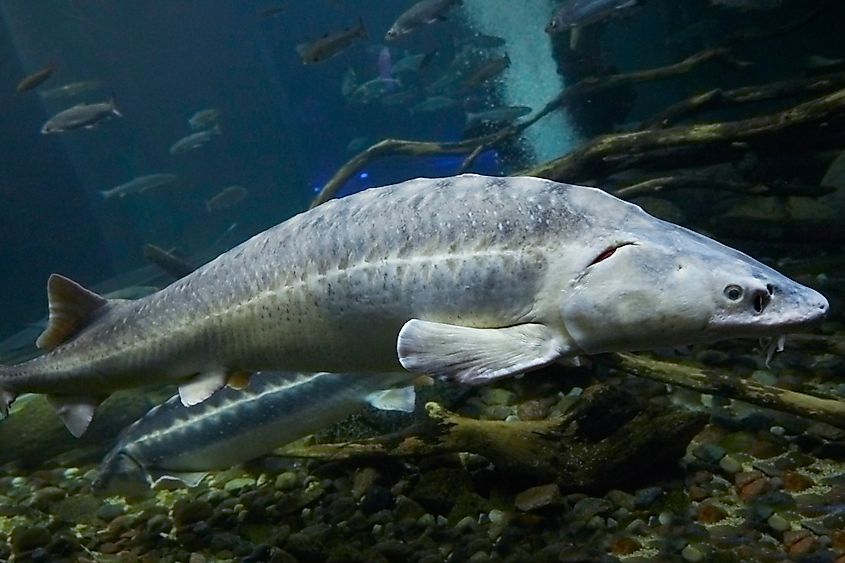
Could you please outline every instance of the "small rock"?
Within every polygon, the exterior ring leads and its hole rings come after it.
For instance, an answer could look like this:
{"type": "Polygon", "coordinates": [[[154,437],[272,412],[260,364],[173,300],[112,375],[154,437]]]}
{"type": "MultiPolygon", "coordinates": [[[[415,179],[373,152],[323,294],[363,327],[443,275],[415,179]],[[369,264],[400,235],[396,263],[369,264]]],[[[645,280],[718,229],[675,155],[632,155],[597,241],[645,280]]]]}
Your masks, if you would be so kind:
{"type": "Polygon", "coordinates": [[[46,546],[51,541],[51,536],[47,529],[41,526],[34,526],[22,525],[13,529],[11,533],[10,540],[11,546],[14,553],[19,554],[31,551],[37,548],[46,546]]]}
{"type": "Polygon", "coordinates": [[[785,531],[783,537],[783,542],[789,556],[799,556],[810,552],[814,550],[816,546],[816,541],[812,534],[806,530],[785,531]]]}
{"type": "Polygon", "coordinates": [[[466,516],[458,521],[455,526],[455,529],[459,531],[471,531],[477,529],[478,525],[476,519],[470,516],[466,516]]]}
{"type": "Polygon", "coordinates": [[[682,557],[687,561],[692,563],[696,563],[702,561],[706,557],[706,552],[696,546],[692,544],[688,544],[681,552],[682,557]]]}
{"type": "Polygon", "coordinates": [[[189,558],[188,563],[206,563],[206,559],[202,554],[198,553],[191,553],[190,557],[189,558]]]}
{"type": "Polygon", "coordinates": [[[784,490],[790,492],[799,492],[812,487],[815,483],[811,478],[793,471],[787,471],[782,475],[783,486],[784,490]]]}
{"type": "Polygon", "coordinates": [[[173,519],[175,524],[179,527],[196,522],[209,519],[213,515],[214,511],[212,507],[208,502],[199,500],[190,501],[184,500],[179,500],[173,507],[173,519]]]}
{"type": "Polygon", "coordinates": [[[767,522],[770,527],[776,531],[780,532],[784,532],[790,529],[790,522],[779,513],[775,513],[768,518],[767,522]]]}
{"type": "Polygon", "coordinates": [[[538,420],[545,420],[549,415],[552,404],[547,397],[542,399],[534,399],[526,401],[520,404],[517,409],[517,414],[520,419],[525,421],[538,420]]]}
{"type": "Polygon", "coordinates": [[[723,509],[715,505],[708,503],[704,503],[699,506],[697,514],[698,521],[704,524],[713,524],[722,520],[728,516],[727,512],[723,509]]]}
{"type": "Polygon", "coordinates": [[[280,474],[276,479],[275,484],[275,488],[282,491],[290,491],[294,489],[298,486],[299,482],[298,476],[294,472],[288,471],[280,474]]]}
{"type": "Polygon", "coordinates": [[[378,486],[370,486],[360,502],[360,509],[366,514],[371,514],[381,510],[391,508],[394,504],[394,497],[390,490],[384,487],[378,486]]]}
{"type": "Polygon", "coordinates": [[[622,556],[629,555],[641,549],[642,547],[641,543],[633,537],[627,536],[621,536],[612,540],[610,544],[610,551],[613,555],[622,556]]]}
{"type": "Polygon", "coordinates": [[[425,509],[412,499],[404,496],[401,496],[397,498],[395,507],[393,511],[393,516],[396,521],[415,521],[426,515],[425,509]]]}
{"type": "Polygon", "coordinates": [[[236,494],[242,490],[249,487],[253,487],[255,484],[255,479],[249,478],[237,478],[226,482],[223,488],[227,492],[236,494]]]}
{"type": "Polygon", "coordinates": [[[576,521],[583,522],[589,522],[596,516],[608,513],[614,509],[613,504],[607,500],[598,498],[588,497],[578,501],[573,507],[570,513],[570,517],[576,521]]]}
{"type": "Polygon", "coordinates": [[[31,506],[42,511],[46,510],[49,505],[64,499],[66,495],[65,491],[57,487],[49,486],[38,490],[33,494],[31,506]]]}
{"type": "Polygon", "coordinates": [[[352,491],[353,498],[357,499],[361,499],[374,484],[379,477],[378,471],[370,467],[365,467],[355,473],[353,480],[352,491]]]}
{"type": "Polygon", "coordinates": [[[561,503],[562,499],[558,485],[553,483],[548,485],[539,486],[530,488],[523,491],[516,496],[514,503],[517,509],[527,512],[552,505],[561,503]]]}
{"type": "Polygon", "coordinates": [[[726,450],[717,444],[708,443],[706,444],[701,444],[693,449],[693,455],[699,459],[708,463],[717,463],[726,455],[726,450]]]}
{"type": "Polygon", "coordinates": [[[172,524],[169,518],[163,514],[156,514],[149,519],[146,523],[146,530],[153,535],[169,533],[172,527],[172,524]]]}
{"type": "Polygon", "coordinates": [[[738,472],[734,478],[737,489],[741,498],[746,501],[765,492],[769,489],[769,482],[760,471],[738,472]]]}
{"type": "Polygon", "coordinates": [[[634,498],[636,508],[646,508],[652,504],[665,493],[662,488],[654,486],[656,487],[649,487],[638,490],[634,498]]]}
{"type": "Polygon", "coordinates": [[[719,460],[719,466],[726,472],[730,474],[739,473],[742,469],[742,465],[737,459],[730,455],[726,455],[719,460]]]}
{"type": "Polygon", "coordinates": [[[95,516],[107,522],[111,521],[115,518],[124,514],[125,510],[123,505],[111,503],[106,503],[96,510],[95,516]]]}

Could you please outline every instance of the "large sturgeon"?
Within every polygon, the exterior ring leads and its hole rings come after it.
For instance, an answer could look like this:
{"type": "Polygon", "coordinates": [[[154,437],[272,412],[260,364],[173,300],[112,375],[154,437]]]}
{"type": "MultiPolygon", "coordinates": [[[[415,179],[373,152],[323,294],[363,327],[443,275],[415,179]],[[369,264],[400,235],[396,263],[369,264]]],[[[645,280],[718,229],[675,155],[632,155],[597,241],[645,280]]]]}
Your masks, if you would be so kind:
{"type": "Polygon", "coordinates": [[[19,392],[47,393],[70,431],[77,435],[83,433],[101,399],[119,388],[176,381],[184,404],[201,403],[236,373],[278,369],[307,372],[395,372],[402,369],[477,383],[537,368],[565,356],[682,345],[732,337],[781,335],[823,317],[829,307],[825,298],[742,253],[689,230],[655,218],[601,190],[526,177],[504,178],[465,175],[441,179],[418,179],[330,201],[259,234],[155,294],[135,301],[109,301],[56,274],[48,282],[50,323],[37,343],[47,354],[16,366],[0,368],[0,405],[5,411],[19,392]]]}

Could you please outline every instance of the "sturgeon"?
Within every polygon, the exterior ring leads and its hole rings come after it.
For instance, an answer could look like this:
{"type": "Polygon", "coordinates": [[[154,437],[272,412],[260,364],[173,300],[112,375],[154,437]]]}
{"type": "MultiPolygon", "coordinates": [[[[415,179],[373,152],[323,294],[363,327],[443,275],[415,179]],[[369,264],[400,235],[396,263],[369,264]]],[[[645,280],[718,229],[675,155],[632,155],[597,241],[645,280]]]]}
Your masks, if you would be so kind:
{"type": "Polygon", "coordinates": [[[100,495],[121,494],[131,496],[145,493],[149,488],[178,481],[190,486],[198,484],[208,471],[228,468],[271,453],[275,449],[340,421],[369,404],[377,409],[410,412],[414,410],[415,391],[410,385],[414,376],[406,372],[394,374],[295,374],[283,372],[270,372],[253,375],[246,390],[224,389],[200,404],[185,408],[177,396],[153,408],[143,417],[126,428],[101,464],[93,489],[100,495]]]}
{"type": "Polygon", "coordinates": [[[473,385],[539,368],[566,356],[651,349],[738,337],[778,336],[804,327],[826,315],[829,302],[821,295],[740,252],[687,229],[650,216],[639,207],[597,189],[526,177],[489,177],[470,174],[442,179],[418,179],[387,187],[374,188],[318,206],[257,235],[157,293],[135,301],[108,300],[55,273],[48,280],[49,322],[37,345],[48,352],[23,364],[0,368],[0,406],[4,411],[21,392],[46,393],[73,434],[84,432],[99,401],[117,389],[161,383],[177,383],[183,404],[196,405],[240,373],[276,370],[308,372],[409,372],[442,376],[473,385]]]}

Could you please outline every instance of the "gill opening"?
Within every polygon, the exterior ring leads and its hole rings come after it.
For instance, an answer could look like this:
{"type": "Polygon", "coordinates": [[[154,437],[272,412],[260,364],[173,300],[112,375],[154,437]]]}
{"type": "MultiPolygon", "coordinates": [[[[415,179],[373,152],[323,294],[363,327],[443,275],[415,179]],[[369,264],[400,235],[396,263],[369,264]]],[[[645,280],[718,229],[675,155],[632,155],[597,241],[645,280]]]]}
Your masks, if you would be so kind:
{"type": "Polygon", "coordinates": [[[592,260],[588,266],[592,266],[596,264],[605,260],[610,257],[621,247],[636,244],[632,242],[625,242],[610,246],[600,253],[592,260]]]}

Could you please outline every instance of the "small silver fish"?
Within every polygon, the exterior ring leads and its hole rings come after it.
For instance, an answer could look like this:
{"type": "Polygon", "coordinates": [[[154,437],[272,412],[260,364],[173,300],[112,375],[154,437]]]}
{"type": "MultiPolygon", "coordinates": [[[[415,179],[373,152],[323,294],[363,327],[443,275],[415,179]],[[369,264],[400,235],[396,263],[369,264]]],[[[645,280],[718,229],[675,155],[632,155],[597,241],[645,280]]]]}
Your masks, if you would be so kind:
{"type": "Polygon", "coordinates": [[[75,97],[85,93],[99,89],[101,86],[101,82],[96,80],[89,80],[85,81],[78,81],[69,83],[47,90],[41,91],[40,94],[44,99],[54,99],[75,97]]]}
{"type": "Polygon", "coordinates": [[[197,131],[207,129],[216,124],[220,115],[220,111],[215,108],[210,108],[197,111],[188,119],[189,125],[192,130],[197,131]]]}
{"type": "Polygon", "coordinates": [[[275,449],[340,421],[369,404],[383,410],[413,411],[415,395],[411,383],[415,376],[408,373],[398,373],[391,377],[380,374],[339,374],[333,373],[299,374],[280,372],[254,374],[244,390],[226,388],[198,406],[184,407],[177,396],[158,406],[123,431],[117,443],[103,460],[93,487],[97,494],[137,496],[148,491],[150,487],[177,481],[196,486],[207,471],[226,468],[269,454],[275,449]]]}
{"type": "Polygon", "coordinates": [[[210,129],[201,131],[184,137],[175,142],[169,149],[171,155],[179,154],[198,149],[208,143],[216,136],[223,135],[219,124],[210,129]]]}
{"type": "Polygon", "coordinates": [[[465,128],[470,129],[482,124],[509,123],[532,112],[532,108],[525,106],[504,106],[483,111],[467,113],[465,128]]]}
{"type": "Polygon", "coordinates": [[[237,185],[233,185],[227,187],[206,201],[206,208],[209,213],[230,208],[246,198],[249,192],[246,188],[237,185]]]}
{"type": "Polygon", "coordinates": [[[400,15],[387,32],[384,40],[391,41],[408,34],[420,27],[440,21],[445,20],[445,13],[462,1],[460,0],[421,0],[400,15]]]}
{"type": "Polygon", "coordinates": [[[142,193],[148,190],[172,183],[177,179],[176,175],[168,173],[160,173],[136,177],[129,181],[110,189],[99,191],[100,196],[105,200],[115,197],[122,198],[130,194],[142,193]]]}
{"type": "Polygon", "coordinates": [[[114,116],[123,117],[116,107],[113,96],[109,101],[91,104],[81,103],[60,112],[49,119],[41,129],[41,134],[56,134],[82,128],[91,129],[101,122],[114,116]]]}
{"type": "Polygon", "coordinates": [[[331,33],[328,33],[319,39],[297,45],[296,49],[302,60],[303,64],[313,64],[318,63],[333,57],[347,48],[360,38],[366,38],[367,34],[362,20],[359,19],[358,25],[354,27],[331,33]]]}
{"type": "Polygon", "coordinates": [[[546,27],[546,33],[559,33],[573,28],[582,27],[608,18],[624,10],[638,5],[642,0],[568,0],[559,10],[546,27]]]}

